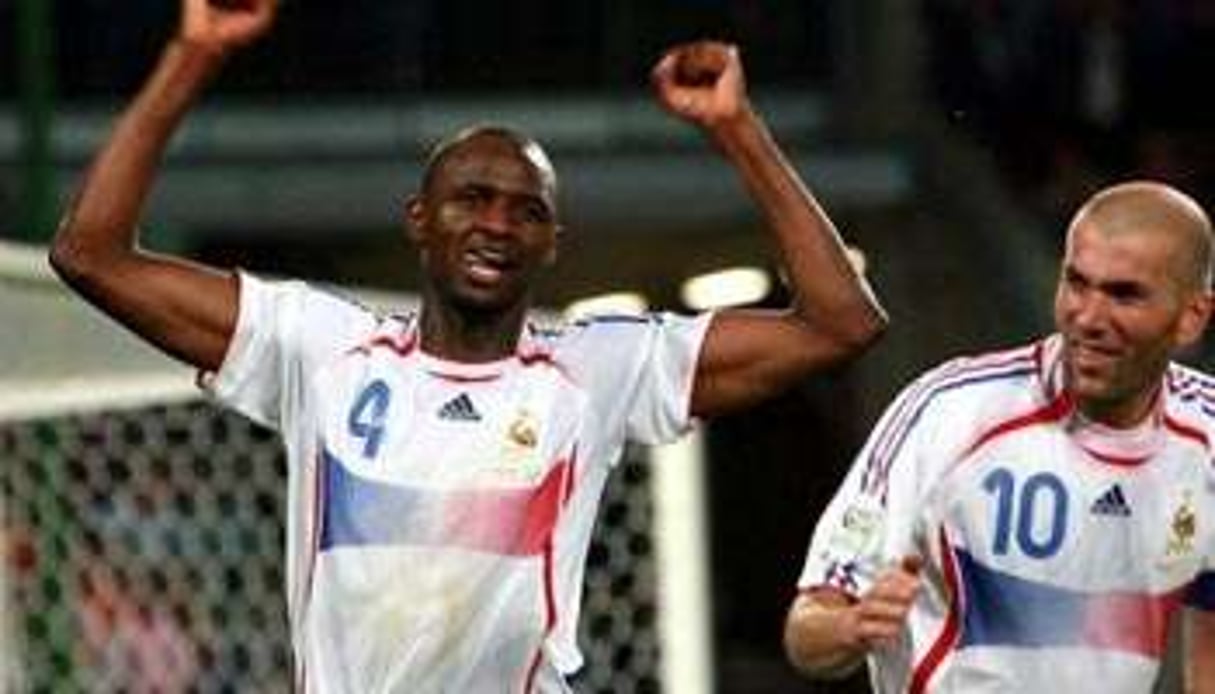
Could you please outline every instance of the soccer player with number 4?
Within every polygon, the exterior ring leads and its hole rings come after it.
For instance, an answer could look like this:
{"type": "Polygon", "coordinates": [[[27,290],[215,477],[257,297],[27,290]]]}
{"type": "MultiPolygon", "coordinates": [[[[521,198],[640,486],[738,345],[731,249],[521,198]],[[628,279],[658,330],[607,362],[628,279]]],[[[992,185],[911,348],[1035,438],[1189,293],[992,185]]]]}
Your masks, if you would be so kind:
{"type": "Polygon", "coordinates": [[[867,657],[875,693],[971,692],[1147,694],[1157,679],[1168,636],[1181,613],[1188,615],[1187,692],[1215,693],[1215,378],[1170,361],[1175,352],[1199,340],[1211,313],[1212,233],[1209,218],[1195,201],[1165,184],[1140,181],[1115,185],[1097,193],[1077,212],[1070,226],[1055,298],[1056,334],[1020,348],[950,361],[908,385],[883,415],[814,533],[784,634],[787,653],[794,664],[812,676],[829,677],[850,671],[867,657]]]}
{"type": "Polygon", "coordinates": [[[433,150],[419,189],[404,206],[402,227],[419,252],[423,271],[420,310],[402,315],[380,315],[302,282],[274,281],[146,252],[138,246],[137,222],[168,140],[228,54],[266,33],[276,12],[274,0],[184,0],[181,29],[97,156],[52,245],[51,264],[85,298],[153,344],[201,370],[205,386],[219,401],[281,432],[288,454],[287,595],[298,693],[565,692],[582,661],[575,640],[585,558],[602,486],[627,441],[669,442],[702,417],[756,403],[821,368],[856,355],[884,329],[885,315],[849,259],[835,228],[785,159],[747,98],[740,58],[733,47],[708,41],[674,47],[651,73],[658,101],[669,113],[701,129],[731,164],[763,213],[791,284],[792,308],[769,311],[726,310],[692,317],[663,314],[591,318],[551,329],[528,321],[533,280],[556,259],[559,235],[556,174],[540,145],[508,128],[481,126],[461,132],[433,150]]]}

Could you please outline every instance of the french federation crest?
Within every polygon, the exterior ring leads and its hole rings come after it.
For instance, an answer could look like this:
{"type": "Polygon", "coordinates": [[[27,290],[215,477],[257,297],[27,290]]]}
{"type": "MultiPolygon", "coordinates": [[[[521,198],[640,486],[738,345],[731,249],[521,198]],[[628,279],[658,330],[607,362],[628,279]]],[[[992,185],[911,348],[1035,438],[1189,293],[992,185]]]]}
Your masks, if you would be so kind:
{"type": "Polygon", "coordinates": [[[535,416],[527,409],[520,409],[505,429],[499,455],[498,471],[509,479],[520,481],[532,481],[543,472],[541,468],[542,464],[539,448],[539,423],[535,416]]]}
{"type": "Polygon", "coordinates": [[[538,443],[537,422],[534,416],[528,410],[521,410],[509,426],[507,430],[507,438],[508,444],[525,449],[535,449],[538,443]]]}
{"type": "Polygon", "coordinates": [[[1194,538],[1198,533],[1198,515],[1194,509],[1194,494],[1188,490],[1182,494],[1181,501],[1173,511],[1173,515],[1169,521],[1168,534],[1164,544],[1164,555],[1157,565],[1166,571],[1178,570],[1186,565],[1185,559],[1192,556],[1194,551],[1194,538]]]}
{"type": "Polygon", "coordinates": [[[1177,507],[1173,512],[1169,526],[1167,539],[1164,552],[1164,563],[1171,563],[1192,553],[1194,548],[1194,541],[1197,531],[1197,517],[1193,504],[1191,491],[1186,491],[1177,507]]]}

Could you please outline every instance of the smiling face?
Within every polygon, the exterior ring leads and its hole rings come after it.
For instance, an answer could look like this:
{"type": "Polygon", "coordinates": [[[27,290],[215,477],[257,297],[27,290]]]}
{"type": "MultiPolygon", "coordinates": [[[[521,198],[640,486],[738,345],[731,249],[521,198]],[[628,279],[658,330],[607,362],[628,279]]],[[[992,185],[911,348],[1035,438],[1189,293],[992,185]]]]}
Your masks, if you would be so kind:
{"type": "Polygon", "coordinates": [[[538,145],[501,131],[481,130],[456,140],[434,157],[422,192],[410,200],[407,212],[411,237],[417,245],[433,298],[449,309],[480,314],[508,313],[526,308],[532,283],[541,270],[555,261],[558,231],[555,206],[555,177],[550,163],[538,145]]]}
{"type": "Polygon", "coordinates": [[[1179,347],[1190,344],[1202,334],[1210,311],[1207,271],[1210,256],[1209,227],[1197,206],[1176,192],[1153,184],[1125,184],[1098,195],[1078,213],[1070,228],[1055,299],[1055,323],[1063,338],[1063,362],[1067,387],[1085,415],[1113,426],[1132,426],[1149,411],[1161,377],[1171,356],[1179,347]]]}

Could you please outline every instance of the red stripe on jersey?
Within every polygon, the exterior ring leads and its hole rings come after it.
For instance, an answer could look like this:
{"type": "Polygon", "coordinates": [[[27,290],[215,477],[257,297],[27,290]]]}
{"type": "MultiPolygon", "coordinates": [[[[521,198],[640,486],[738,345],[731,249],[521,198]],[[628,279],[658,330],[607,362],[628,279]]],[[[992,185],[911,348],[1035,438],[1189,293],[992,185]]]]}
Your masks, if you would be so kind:
{"type": "Polygon", "coordinates": [[[292,619],[304,619],[310,605],[315,569],[320,550],[320,530],[324,503],[322,485],[325,473],[325,457],[319,452],[323,449],[318,442],[317,451],[312,468],[311,501],[311,514],[305,518],[306,528],[305,532],[307,552],[299,594],[296,603],[298,615],[293,615],[292,619]]]}
{"type": "Polygon", "coordinates": [[[908,688],[908,694],[923,694],[926,690],[928,683],[948,654],[956,645],[960,632],[962,600],[956,562],[944,528],[940,532],[940,549],[946,584],[949,594],[949,609],[940,633],[921,661],[915,666],[908,688]]]}
{"type": "Polygon", "coordinates": [[[448,518],[440,536],[443,544],[511,556],[539,556],[548,549],[561,505],[562,495],[569,464],[562,462],[552,467],[538,487],[524,490],[477,490],[457,493],[448,498],[448,518]]]}
{"type": "Polygon", "coordinates": [[[490,382],[498,379],[502,375],[499,373],[493,373],[474,376],[470,375],[462,375],[449,373],[445,373],[438,371],[428,370],[428,374],[437,378],[451,382],[465,384],[490,382]]]}
{"type": "Polygon", "coordinates": [[[544,553],[547,563],[552,550],[552,534],[561,504],[561,492],[564,486],[564,479],[569,469],[568,463],[560,463],[553,468],[528,502],[522,531],[518,537],[515,553],[528,554],[544,553]]]}
{"type": "MultiPolygon", "coordinates": [[[[558,621],[558,613],[556,604],[553,547],[551,527],[544,544],[543,553],[543,592],[545,608],[545,628],[530,665],[524,689],[525,693],[532,691],[537,673],[543,657],[543,646],[555,629],[558,621]]],[[[563,493],[560,503],[563,507],[572,490],[574,474],[576,469],[577,453],[576,449],[572,452],[569,462],[558,463],[553,470],[561,469],[564,475],[561,485],[563,493]]]]}
{"type": "Polygon", "coordinates": [[[1103,463],[1123,467],[1131,467],[1139,465],[1145,462],[1151,456],[1136,456],[1132,457],[1124,456],[1118,456],[1101,452],[1086,446],[1080,445],[1088,455],[1103,463]]]}
{"type": "Polygon", "coordinates": [[[1186,584],[1168,593],[1154,595],[1140,594],[1115,594],[1102,596],[1088,609],[1083,627],[1083,644],[1089,646],[1140,654],[1157,659],[1162,658],[1166,652],[1170,625],[1177,610],[1181,605],[1190,585],[1186,584]]]}
{"type": "Polygon", "coordinates": [[[1188,438],[1193,440],[1205,447],[1209,445],[1209,440],[1205,432],[1195,427],[1183,423],[1169,415],[1165,413],[1164,420],[1164,424],[1167,429],[1184,438],[1188,438]]]}
{"type": "Polygon", "coordinates": [[[567,381],[571,383],[577,383],[569,371],[559,362],[555,359],[551,353],[540,351],[520,351],[516,356],[522,366],[529,367],[539,365],[553,368],[567,381]]]}
{"type": "Polygon", "coordinates": [[[576,480],[578,460],[578,451],[576,445],[570,456],[562,501],[563,506],[568,503],[573,494],[576,480]]]}
{"type": "Polygon", "coordinates": [[[1003,435],[1022,428],[1057,421],[1061,419],[1071,412],[1073,406],[1071,399],[1065,393],[1043,407],[1004,421],[992,427],[979,436],[963,455],[963,457],[970,455],[987,443],[1003,435]]]}
{"type": "Polygon", "coordinates": [[[521,352],[517,354],[517,357],[524,366],[531,366],[537,364],[557,365],[551,354],[539,351],[521,352]]]}
{"type": "Polygon", "coordinates": [[[557,614],[555,594],[554,563],[552,542],[550,537],[544,548],[543,557],[543,593],[545,604],[545,629],[531,661],[528,671],[523,692],[531,692],[535,683],[535,679],[542,661],[544,644],[555,629],[557,624],[557,614]]]}
{"type": "Polygon", "coordinates": [[[381,348],[395,351],[398,356],[408,356],[418,344],[418,334],[412,331],[401,335],[378,335],[365,344],[358,346],[353,351],[360,351],[364,354],[374,349],[381,348]]]}

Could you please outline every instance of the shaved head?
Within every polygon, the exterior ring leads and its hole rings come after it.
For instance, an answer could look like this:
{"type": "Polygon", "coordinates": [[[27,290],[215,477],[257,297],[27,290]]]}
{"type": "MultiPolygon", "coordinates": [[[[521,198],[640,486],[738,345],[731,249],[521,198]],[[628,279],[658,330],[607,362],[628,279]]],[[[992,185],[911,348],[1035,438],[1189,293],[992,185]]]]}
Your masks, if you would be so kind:
{"type": "Polygon", "coordinates": [[[436,173],[451,155],[468,143],[485,138],[498,140],[512,144],[524,158],[531,162],[541,176],[546,186],[555,193],[556,187],[556,177],[555,170],[546,152],[536,140],[516,130],[507,127],[495,125],[475,125],[459,131],[438,143],[431,149],[424,166],[421,184],[422,193],[428,191],[436,173]]]}
{"type": "Polygon", "coordinates": [[[1112,186],[1097,193],[1084,204],[1072,220],[1069,234],[1082,224],[1090,225],[1101,233],[1110,237],[1132,234],[1154,235],[1170,246],[1174,280],[1182,292],[1209,291],[1212,283],[1212,224],[1199,204],[1185,194],[1165,184],[1146,181],[1133,181],[1112,186]]]}
{"type": "Polygon", "coordinates": [[[1177,351],[1200,340],[1211,314],[1212,232],[1208,217],[1194,200],[1167,185],[1137,180],[1112,186],[1094,195],[1079,210],[1071,223],[1055,298],[1055,322],[1063,342],[1061,354],[1067,388],[1087,417],[1114,427],[1126,427],[1142,421],[1156,401],[1161,379],[1177,351]]]}

